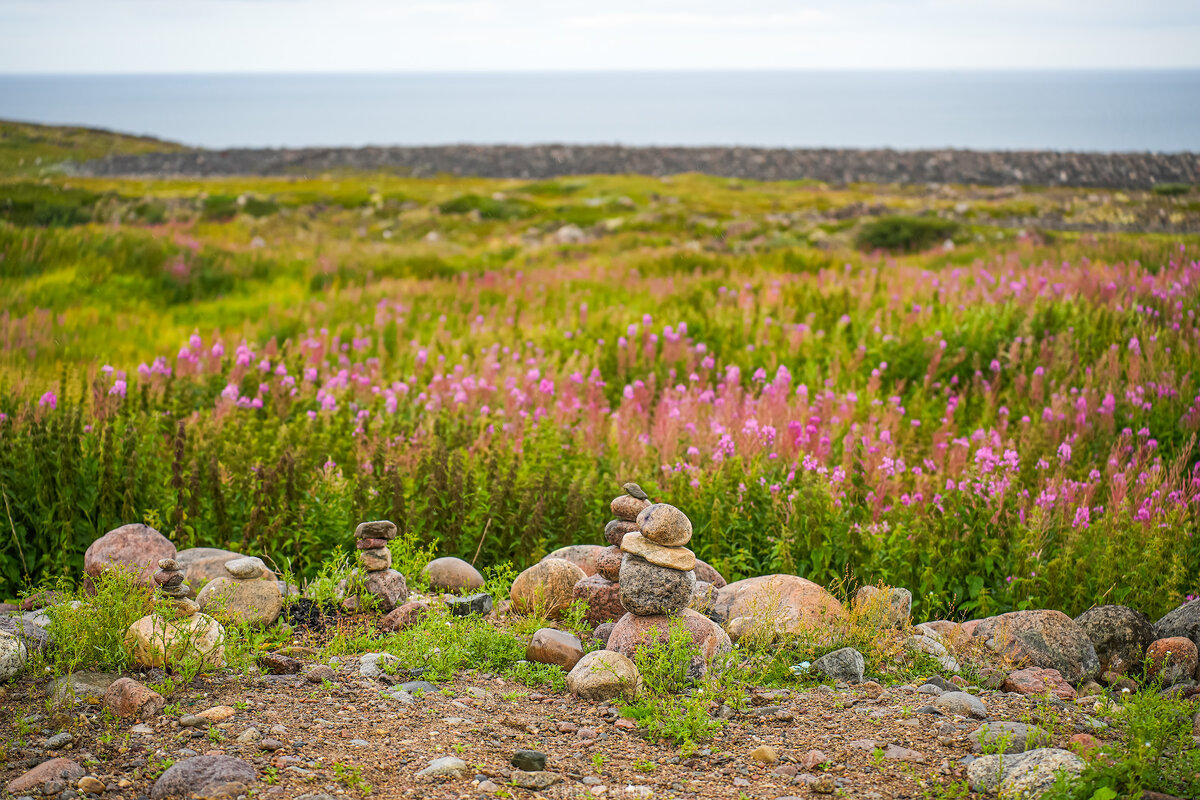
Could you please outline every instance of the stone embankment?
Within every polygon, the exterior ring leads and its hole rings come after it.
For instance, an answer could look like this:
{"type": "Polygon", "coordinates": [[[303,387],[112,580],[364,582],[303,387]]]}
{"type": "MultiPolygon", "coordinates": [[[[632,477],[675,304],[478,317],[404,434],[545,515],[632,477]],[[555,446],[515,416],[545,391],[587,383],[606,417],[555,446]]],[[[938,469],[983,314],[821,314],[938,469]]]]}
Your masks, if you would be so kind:
{"type": "Polygon", "coordinates": [[[333,170],[390,170],[421,177],[445,174],[500,178],[541,179],[568,175],[633,173],[658,176],[696,172],[732,178],[772,181],[810,179],[839,184],[860,182],[914,184],[942,183],[1089,187],[1119,189],[1147,189],[1163,183],[1200,184],[1200,153],[1082,153],[1043,151],[1015,151],[847,149],[773,149],[738,147],[635,147],[588,145],[454,145],[417,147],[191,150],[177,152],[114,156],[77,166],[78,173],[96,176],[125,175],[253,175],[310,174],[333,170]]]}

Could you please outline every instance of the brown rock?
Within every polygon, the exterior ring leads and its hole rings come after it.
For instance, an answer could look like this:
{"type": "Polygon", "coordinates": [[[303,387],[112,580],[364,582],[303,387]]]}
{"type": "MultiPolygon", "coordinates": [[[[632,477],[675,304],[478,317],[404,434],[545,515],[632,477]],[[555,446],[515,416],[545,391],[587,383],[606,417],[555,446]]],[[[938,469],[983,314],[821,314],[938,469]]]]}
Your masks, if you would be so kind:
{"type": "Polygon", "coordinates": [[[600,643],[607,648],[607,643],[615,626],[615,622],[605,622],[597,626],[593,632],[593,636],[594,640],[600,643]]]}
{"type": "Polygon", "coordinates": [[[1153,625],[1145,615],[1131,608],[1118,605],[1092,607],[1074,619],[1092,643],[1100,663],[1100,672],[1124,674],[1141,666],[1146,647],[1155,639],[1153,625]]]}
{"type": "Polygon", "coordinates": [[[388,540],[394,539],[397,535],[398,531],[395,524],[386,520],[364,522],[359,524],[356,529],[355,534],[356,539],[378,538],[388,540]]]}
{"type": "Polygon", "coordinates": [[[824,625],[844,618],[846,613],[841,604],[821,586],[800,577],[788,575],[768,575],[734,582],[719,590],[714,605],[714,613],[726,621],[741,617],[771,619],[776,629],[793,634],[806,627],[824,625]]]}
{"type": "Polygon", "coordinates": [[[639,513],[637,519],[640,532],[647,540],[666,547],[682,547],[690,541],[692,534],[692,526],[688,517],[679,509],[669,504],[657,503],[648,506],[639,513]]]}
{"type": "Polygon", "coordinates": [[[423,570],[434,590],[458,592],[465,590],[477,590],[483,588],[485,581],[481,573],[473,566],[462,559],[455,557],[443,557],[432,560],[423,570]]]}
{"type": "Polygon", "coordinates": [[[686,608],[677,616],[638,616],[626,613],[616,624],[607,642],[607,649],[620,653],[632,659],[639,648],[658,641],[667,641],[672,623],[681,623],[689,633],[700,656],[707,662],[731,650],[731,643],[728,636],[717,624],[697,612],[686,608]]]}
{"type": "Polygon", "coordinates": [[[726,580],[715,568],[698,558],[694,569],[697,581],[699,581],[711,584],[716,589],[720,589],[728,585],[726,580]]]}
{"type": "Polygon", "coordinates": [[[1086,758],[1095,751],[1099,750],[1102,745],[1096,737],[1090,734],[1084,733],[1079,733],[1070,737],[1068,747],[1068,749],[1080,756],[1086,758]]]}
{"type": "Polygon", "coordinates": [[[537,611],[552,619],[559,619],[573,601],[575,584],[586,577],[582,569],[570,562],[562,559],[546,559],[530,567],[517,576],[511,588],[510,598],[512,610],[520,614],[528,614],[537,611]]]}
{"type": "Polygon", "coordinates": [[[638,515],[646,508],[651,505],[648,501],[637,499],[628,495],[623,495],[614,499],[610,506],[613,515],[622,520],[635,521],[638,519],[638,515]]]}
{"type": "Polygon", "coordinates": [[[619,590],[621,603],[629,612],[644,616],[675,614],[687,606],[691,599],[695,584],[694,573],[654,565],[639,556],[625,552],[619,577],[619,590]]]}
{"type": "MultiPolygon", "coordinates": [[[[195,597],[206,584],[219,577],[230,577],[224,565],[230,561],[248,558],[243,554],[219,548],[190,548],[178,552],[175,560],[185,572],[185,578],[191,589],[190,596],[195,597]]],[[[276,581],[276,576],[268,568],[261,577],[262,580],[276,581]]]]}
{"type": "Polygon", "coordinates": [[[356,549],[361,550],[372,550],[387,547],[387,540],[380,538],[366,538],[356,540],[356,549]]]}
{"type": "Polygon", "coordinates": [[[121,569],[134,574],[140,583],[148,587],[154,587],[153,576],[158,569],[158,562],[163,559],[174,558],[176,554],[175,546],[159,532],[143,524],[130,524],[115,529],[96,540],[87,548],[84,558],[84,570],[88,579],[94,579],[106,570],[121,569]]]}
{"type": "Polygon", "coordinates": [[[379,630],[385,632],[394,632],[403,630],[415,624],[429,611],[429,607],[426,603],[419,601],[409,601],[396,608],[381,619],[378,625],[379,630]]]}
{"type": "Polygon", "coordinates": [[[1056,696],[1065,701],[1073,700],[1076,696],[1076,691],[1063,678],[1058,670],[1034,667],[1018,670],[1008,674],[1002,685],[1004,691],[1013,692],[1025,695],[1038,696],[1050,694],[1056,696]]]}
{"type": "Polygon", "coordinates": [[[115,680],[104,694],[104,706],[121,719],[133,718],[148,720],[157,715],[165,705],[165,697],[130,678],[125,677],[115,680]]]}
{"type": "Polygon", "coordinates": [[[66,758],[56,758],[43,762],[5,784],[6,792],[11,795],[18,796],[36,792],[40,794],[43,786],[49,782],[73,783],[85,775],[85,770],[78,763],[66,758]]]}
{"type": "Polygon", "coordinates": [[[299,674],[302,664],[299,660],[283,654],[274,652],[270,652],[262,655],[258,658],[259,663],[268,673],[275,674],[299,674]]]}
{"type": "Polygon", "coordinates": [[[606,541],[611,545],[619,547],[624,536],[628,533],[638,531],[638,526],[635,520],[614,519],[607,524],[604,533],[606,541]]]}
{"type": "Polygon", "coordinates": [[[367,549],[361,549],[357,551],[358,558],[359,562],[367,572],[372,572],[389,569],[392,564],[392,555],[390,550],[386,547],[381,548],[367,549]]]}
{"type": "Polygon", "coordinates": [[[983,637],[987,646],[1021,664],[1059,670],[1066,682],[1075,683],[1098,676],[1100,665],[1092,642],[1076,622],[1064,613],[1054,610],[1032,610],[1011,612],[981,621],[974,629],[974,636],[983,637]]]}
{"type": "MultiPolygon", "coordinates": [[[[633,662],[621,654],[608,650],[598,650],[585,655],[568,674],[566,681],[568,691],[583,699],[601,701],[622,697],[632,700],[641,690],[641,676],[633,662]]],[[[584,728],[578,731],[579,739],[596,738],[594,731],[584,728]],[[585,736],[585,731],[590,732],[591,736],[585,736]]]]}
{"type": "Polygon", "coordinates": [[[584,649],[581,641],[574,635],[552,628],[542,628],[535,633],[527,647],[526,660],[538,663],[557,665],[568,671],[572,670],[584,654],[584,649]]]}
{"type": "Polygon", "coordinates": [[[597,574],[597,560],[600,554],[605,548],[598,545],[585,544],[583,545],[573,545],[557,549],[546,556],[543,560],[553,558],[566,560],[581,568],[587,577],[597,574]]]}
{"type": "Polygon", "coordinates": [[[197,596],[197,603],[203,612],[223,622],[256,626],[265,626],[273,623],[282,610],[282,594],[276,582],[258,579],[242,580],[230,577],[219,577],[207,583],[197,596]]]}
{"type": "Polygon", "coordinates": [[[206,614],[197,614],[178,620],[169,620],[157,614],[150,614],[133,623],[127,631],[125,638],[126,645],[132,648],[135,662],[144,666],[162,668],[169,664],[174,665],[186,660],[198,659],[207,667],[221,667],[224,662],[224,629],[216,620],[206,614]]]}
{"type": "Polygon", "coordinates": [[[1149,662],[1147,672],[1149,678],[1160,678],[1164,688],[1192,678],[1196,675],[1198,658],[1196,645],[1187,637],[1169,637],[1154,641],[1146,648],[1146,657],[1149,662]]]}
{"type": "Polygon", "coordinates": [[[596,570],[598,574],[611,581],[617,581],[619,578],[619,574],[622,556],[623,554],[619,546],[609,546],[601,550],[596,559],[596,570]]]}
{"type": "Polygon", "coordinates": [[[585,600],[588,604],[588,610],[585,619],[593,625],[605,621],[618,619],[626,613],[625,609],[620,603],[620,585],[600,575],[594,575],[577,582],[573,590],[573,598],[585,600]]]}

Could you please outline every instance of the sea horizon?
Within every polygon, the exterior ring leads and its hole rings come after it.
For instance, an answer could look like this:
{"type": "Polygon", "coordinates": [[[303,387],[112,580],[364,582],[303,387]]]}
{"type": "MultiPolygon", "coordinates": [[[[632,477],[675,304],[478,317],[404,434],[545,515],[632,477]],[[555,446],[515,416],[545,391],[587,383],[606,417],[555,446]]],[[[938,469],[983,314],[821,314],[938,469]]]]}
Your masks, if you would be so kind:
{"type": "Polygon", "coordinates": [[[48,124],[81,125],[161,138],[206,148],[576,144],[642,146],[1040,150],[1091,152],[1194,152],[1200,149],[1200,69],[1013,69],[933,70],[657,70],[450,72],[33,73],[0,75],[0,118],[48,124]]]}

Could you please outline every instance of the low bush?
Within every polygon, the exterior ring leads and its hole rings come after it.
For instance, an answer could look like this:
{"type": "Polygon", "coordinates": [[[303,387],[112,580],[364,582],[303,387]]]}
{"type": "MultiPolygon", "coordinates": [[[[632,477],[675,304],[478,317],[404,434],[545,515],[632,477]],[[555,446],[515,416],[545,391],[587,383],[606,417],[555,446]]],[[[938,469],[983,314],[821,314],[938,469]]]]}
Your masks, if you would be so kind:
{"type": "Polygon", "coordinates": [[[864,249],[876,249],[900,252],[915,252],[927,249],[952,237],[959,231],[958,223],[933,217],[897,216],[881,217],[864,224],[859,231],[857,238],[858,246],[864,249]]]}

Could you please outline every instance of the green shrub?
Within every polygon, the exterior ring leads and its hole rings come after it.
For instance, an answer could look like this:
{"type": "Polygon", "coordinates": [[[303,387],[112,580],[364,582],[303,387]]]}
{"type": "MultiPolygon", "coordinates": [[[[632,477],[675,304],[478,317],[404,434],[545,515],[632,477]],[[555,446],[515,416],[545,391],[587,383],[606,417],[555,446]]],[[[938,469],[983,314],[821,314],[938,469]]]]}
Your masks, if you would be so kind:
{"type": "Polygon", "coordinates": [[[1194,188],[1192,185],[1184,183],[1164,183],[1154,185],[1151,190],[1155,194],[1162,196],[1172,197],[1185,195],[1190,193],[1194,188]]]}
{"type": "Polygon", "coordinates": [[[885,216],[871,221],[863,225],[858,233],[857,242],[862,249],[877,249],[901,252],[915,252],[927,249],[955,235],[959,229],[957,222],[931,217],[885,216]]]}
{"type": "Polygon", "coordinates": [[[522,218],[532,215],[532,210],[527,204],[514,200],[498,200],[473,194],[463,195],[443,203],[438,207],[442,214],[459,215],[477,211],[482,219],[493,220],[509,220],[522,218]]]}
{"type": "Polygon", "coordinates": [[[101,195],[79,189],[68,189],[52,184],[20,183],[0,184],[0,218],[15,225],[41,227],[65,227],[85,224],[92,221],[94,205],[101,199],[101,195]]]}
{"type": "Polygon", "coordinates": [[[60,601],[44,610],[50,621],[47,631],[54,643],[43,655],[52,674],[63,675],[82,670],[121,671],[131,664],[131,652],[124,642],[128,627],[153,609],[152,591],[141,584],[137,575],[123,570],[108,570],[93,580],[94,593],[72,588],[66,581],[60,580],[51,587],[60,594],[60,601]]]}

